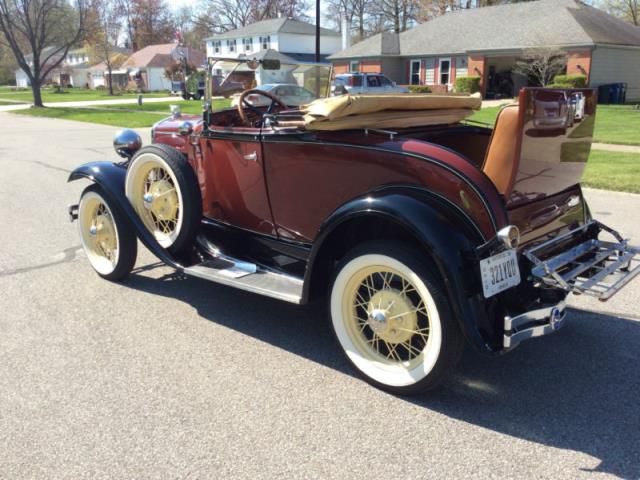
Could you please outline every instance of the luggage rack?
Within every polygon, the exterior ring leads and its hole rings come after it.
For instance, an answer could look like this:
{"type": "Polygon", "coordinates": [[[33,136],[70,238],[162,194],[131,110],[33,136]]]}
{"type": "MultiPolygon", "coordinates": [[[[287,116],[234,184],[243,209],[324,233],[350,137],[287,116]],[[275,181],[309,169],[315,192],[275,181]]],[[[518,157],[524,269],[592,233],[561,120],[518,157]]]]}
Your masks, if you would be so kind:
{"type": "Polygon", "coordinates": [[[535,265],[531,271],[532,275],[546,285],[577,294],[583,294],[595,297],[605,302],[640,273],[640,249],[629,245],[627,239],[623,239],[618,232],[596,221],[592,221],[584,225],[532,248],[522,253],[535,265]],[[593,237],[567,250],[543,260],[544,252],[577,234],[586,232],[591,229],[595,230],[593,237]],[[616,241],[598,240],[601,231],[608,232],[616,241]]]}

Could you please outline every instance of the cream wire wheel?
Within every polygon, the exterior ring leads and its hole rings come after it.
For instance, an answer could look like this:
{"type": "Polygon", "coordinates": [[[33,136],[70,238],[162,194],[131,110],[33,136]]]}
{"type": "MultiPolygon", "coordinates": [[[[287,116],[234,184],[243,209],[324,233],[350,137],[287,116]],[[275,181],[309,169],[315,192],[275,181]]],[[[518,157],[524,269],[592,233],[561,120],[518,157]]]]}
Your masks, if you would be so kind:
{"type": "Polygon", "coordinates": [[[78,209],[78,224],[82,245],[91,265],[100,276],[113,280],[118,280],[127,276],[133,267],[137,253],[136,237],[129,231],[123,229],[122,219],[118,211],[111,207],[105,199],[99,187],[92,185],[85,190],[81,197],[78,209]]]}
{"type": "Polygon", "coordinates": [[[167,248],[174,243],[180,231],[183,219],[182,202],[182,196],[179,184],[173,171],[166,161],[156,154],[144,154],[137,158],[128,169],[126,181],[126,195],[148,230],[153,233],[160,245],[167,248]]]}
{"type": "MultiPolygon", "coordinates": [[[[349,360],[370,382],[382,388],[400,393],[409,393],[431,387],[440,381],[442,371],[449,362],[450,345],[443,345],[443,320],[436,296],[442,304],[444,297],[436,284],[438,280],[427,272],[421,275],[415,270],[422,270],[421,266],[411,267],[411,257],[402,262],[398,257],[406,256],[406,249],[385,248],[383,243],[381,248],[373,248],[371,252],[351,255],[340,267],[333,284],[330,302],[332,321],[335,333],[349,360]],[[391,253],[381,253],[388,249],[391,253]]],[[[448,315],[448,306],[443,306],[448,315]]]]}

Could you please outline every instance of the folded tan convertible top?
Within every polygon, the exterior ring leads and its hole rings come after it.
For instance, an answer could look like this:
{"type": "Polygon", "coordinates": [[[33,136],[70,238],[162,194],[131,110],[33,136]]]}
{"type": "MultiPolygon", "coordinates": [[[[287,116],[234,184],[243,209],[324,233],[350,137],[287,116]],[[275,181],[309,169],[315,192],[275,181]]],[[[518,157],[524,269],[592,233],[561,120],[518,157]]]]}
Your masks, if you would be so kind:
{"type": "Polygon", "coordinates": [[[394,128],[455,123],[471,115],[473,111],[479,109],[482,101],[480,95],[460,96],[413,94],[391,94],[389,95],[346,95],[319,99],[303,107],[305,127],[311,130],[336,130],[360,128],[394,128]]]}

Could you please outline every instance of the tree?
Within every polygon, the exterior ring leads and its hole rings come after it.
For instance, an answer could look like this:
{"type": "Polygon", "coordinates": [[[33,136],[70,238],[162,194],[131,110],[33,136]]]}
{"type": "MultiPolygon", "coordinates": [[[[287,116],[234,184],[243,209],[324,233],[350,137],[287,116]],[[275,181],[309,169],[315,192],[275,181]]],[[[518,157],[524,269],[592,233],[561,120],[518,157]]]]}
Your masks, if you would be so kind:
{"type": "Polygon", "coordinates": [[[255,22],[278,17],[301,19],[307,19],[306,12],[312,4],[307,0],[202,0],[199,10],[203,13],[195,19],[195,23],[206,28],[211,32],[219,33],[240,28],[255,22]]]}
{"type": "Polygon", "coordinates": [[[636,26],[640,26],[640,0],[603,0],[603,8],[609,13],[615,16],[631,23],[636,26]]]}
{"type": "Polygon", "coordinates": [[[150,45],[161,43],[167,43],[173,41],[176,30],[171,11],[164,0],[117,0],[121,10],[122,16],[125,22],[128,47],[136,51],[150,45]]]}
{"type": "Polygon", "coordinates": [[[15,83],[15,72],[17,65],[14,57],[9,48],[0,44],[0,85],[13,84],[15,83]]]}
{"type": "Polygon", "coordinates": [[[403,32],[412,26],[419,13],[419,4],[417,0],[375,0],[373,8],[373,15],[378,17],[378,29],[383,30],[391,30],[397,33],[403,32]]]}
{"type": "Polygon", "coordinates": [[[346,19],[349,30],[355,30],[356,41],[366,38],[368,34],[368,25],[371,18],[374,3],[369,0],[328,0],[327,19],[332,24],[339,30],[342,31],[342,21],[343,15],[346,19]]]}
{"type": "Polygon", "coordinates": [[[79,43],[85,32],[85,22],[86,8],[84,0],[75,0],[74,6],[63,0],[0,0],[0,30],[18,65],[28,77],[32,88],[35,106],[42,107],[41,86],[51,72],[61,64],[71,48],[79,43]],[[31,62],[27,59],[31,53],[31,62]]]}
{"type": "Polygon", "coordinates": [[[527,77],[537,86],[545,86],[551,83],[554,77],[565,70],[566,66],[566,53],[561,50],[549,47],[540,47],[527,50],[515,64],[513,71],[527,77]]]}
{"type": "Polygon", "coordinates": [[[104,63],[107,71],[107,83],[110,95],[114,95],[112,76],[113,70],[119,68],[126,60],[126,56],[116,47],[121,31],[122,11],[118,0],[92,0],[88,6],[87,21],[87,32],[85,45],[92,63],[104,63]]]}

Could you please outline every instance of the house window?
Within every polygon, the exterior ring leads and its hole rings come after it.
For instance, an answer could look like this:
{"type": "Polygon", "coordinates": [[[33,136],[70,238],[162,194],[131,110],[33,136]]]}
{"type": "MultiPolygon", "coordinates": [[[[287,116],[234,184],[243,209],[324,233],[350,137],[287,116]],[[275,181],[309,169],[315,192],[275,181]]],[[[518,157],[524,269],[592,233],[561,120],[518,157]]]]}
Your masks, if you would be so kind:
{"type": "Polygon", "coordinates": [[[351,61],[350,64],[350,72],[359,72],[359,68],[360,62],[358,61],[351,61]]]}
{"type": "Polygon", "coordinates": [[[234,40],[227,40],[226,42],[229,52],[235,52],[236,50],[236,39],[232,39],[234,40]]]}
{"type": "Polygon", "coordinates": [[[458,56],[455,60],[455,64],[456,78],[463,76],[467,76],[468,74],[468,57],[466,56],[458,56]]]}
{"type": "Polygon", "coordinates": [[[252,49],[252,38],[243,38],[242,42],[243,42],[244,51],[250,52],[252,49]]]}
{"type": "Polygon", "coordinates": [[[221,41],[219,40],[214,40],[212,43],[212,48],[214,53],[220,53],[221,51],[221,41]]]}
{"type": "Polygon", "coordinates": [[[444,58],[439,60],[439,83],[444,85],[450,83],[450,72],[451,62],[450,58],[444,58]]]}
{"type": "Polygon", "coordinates": [[[419,60],[411,60],[410,67],[410,84],[413,85],[419,85],[420,83],[420,79],[421,61],[419,60]]]}
{"type": "Polygon", "coordinates": [[[265,36],[260,38],[261,49],[266,50],[270,48],[270,45],[271,41],[270,36],[265,36]]]}

